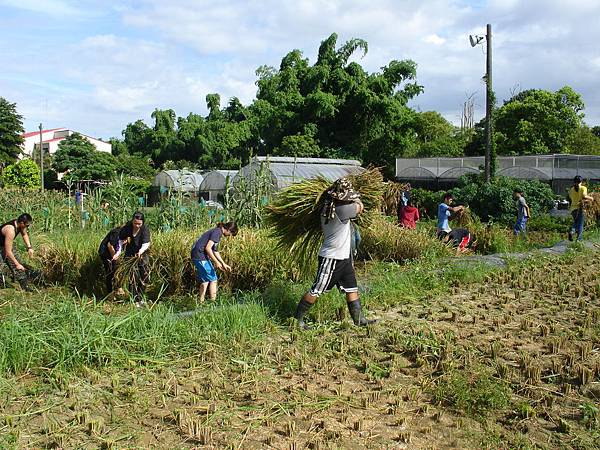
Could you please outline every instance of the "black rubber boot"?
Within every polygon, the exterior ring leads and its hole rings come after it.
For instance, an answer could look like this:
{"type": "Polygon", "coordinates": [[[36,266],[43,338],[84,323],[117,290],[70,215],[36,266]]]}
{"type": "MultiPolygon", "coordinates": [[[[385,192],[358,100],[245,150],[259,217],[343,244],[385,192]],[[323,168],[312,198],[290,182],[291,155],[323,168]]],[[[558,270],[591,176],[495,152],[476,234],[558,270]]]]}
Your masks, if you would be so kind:
{"type": "Polygon", "coordinates": [[[298,304],[296,310],[294,317],[298,320],[298,326],[302,329],[307,330],[311,328],[304,322],[304,316],[308,313],[310,309],[313,305],[302,298],[298,304]]]}
{"type": "Polygon", "coordinates": [[[356,326],[366,326],[376,322],[376,320],[369,320],[365,318],[362,312],[362,308],[361,304],[360,299],[353,301],[347,302],[349,312],[356,326]]]}

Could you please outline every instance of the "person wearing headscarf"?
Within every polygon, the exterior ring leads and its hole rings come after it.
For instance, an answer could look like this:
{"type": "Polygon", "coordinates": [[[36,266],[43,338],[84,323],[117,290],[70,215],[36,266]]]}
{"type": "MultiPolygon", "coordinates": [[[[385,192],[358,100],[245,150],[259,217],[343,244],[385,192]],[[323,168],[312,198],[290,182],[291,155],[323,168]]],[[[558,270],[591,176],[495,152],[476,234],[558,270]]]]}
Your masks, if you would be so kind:
{"type": "Polygon", "coordinates": [[[337,286],[340,291],[345,293],[348,309],[355,325],[360,326],[365,326],[375,322],[364,317],[358,291],[352,255],[353,228],[351,221],[363,212],[364,207],[360,199],[360,194],[354,190],[350,181],[346,178],[341,178],[334,182],[332,186],[325,192],[325,202],[321,215],[321,228],[324,236],[323,243],[319,251],[317,273],[313,284],[309,291],[305,293],[297,306],[295,314],[299,326],[304,329],[309,328],[305,321],[305,317],[321,294],[328,291],[337,286]]]}

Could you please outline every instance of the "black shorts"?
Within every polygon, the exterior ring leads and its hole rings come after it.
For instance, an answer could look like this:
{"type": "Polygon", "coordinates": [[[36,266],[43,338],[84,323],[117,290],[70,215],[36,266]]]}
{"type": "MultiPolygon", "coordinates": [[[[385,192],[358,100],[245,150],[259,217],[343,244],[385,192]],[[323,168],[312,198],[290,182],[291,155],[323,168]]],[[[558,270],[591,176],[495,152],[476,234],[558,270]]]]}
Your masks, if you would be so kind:
{"type": "Polygon", "coordinates": [[[319,256],[319,262],[316,279],[308,293],[313,296],[317,296],[332,289],[336,285],[342,292],[347,293],[357,292],[358,290],[354,268],[351,258],[341,260],[326,258],[319,256]]]}
{"type": "Polygon", "coordinates": [[[438,229],[436,233],[437,238],[440,240],[444,240],[444,237],[445,239],[447,235],[448,237],[449,232],[439,229],[438,229]]]}

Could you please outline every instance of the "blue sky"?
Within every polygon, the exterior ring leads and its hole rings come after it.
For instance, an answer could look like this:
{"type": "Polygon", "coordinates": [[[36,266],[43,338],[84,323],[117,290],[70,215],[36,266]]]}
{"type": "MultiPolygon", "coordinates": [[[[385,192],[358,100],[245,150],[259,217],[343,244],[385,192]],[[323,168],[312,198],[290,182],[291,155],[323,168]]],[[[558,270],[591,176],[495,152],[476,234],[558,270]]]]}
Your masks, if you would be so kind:
{"type": "Polygon", "coordinates": [[[319,42],[336,31],[341,43],[355,36],[367,40],[370,52],[359,61],[368,71],[376,71],[391,60],[410,58],[417,62],[418,81],[426,90],[410,104],[420,110],[436,110],[457,124],[466,95],[474,94],[477,120],[483,115],[485,56],[482,47],[470,48],[468,34],[484,34],[486,22],[494,25],[494,87],[501,102],[520,90],[535,88],[554,90],[568,84],[583,96],[587,124],[600,125],[600,45],[600,2],[594,0],[553,1],[523,0],[460,1],[456,0],[219,0],[133,0],[129,1],[53,0],[0,0],[0,96],[16,103],[28,131],[35,130],[41,121],[46,128],[66,127],[102,138],[118,136],[127,124],[141,118],[149,123],[153,108],[173,108],[180,117],[192,112],[206,113],[205,95],[214,92],[221,94],[222,103],[234,95],[247,105],[256,93],[254,70],[262,64],[276,66],[287,52],[298,47],[313,63],[319,42]]]}

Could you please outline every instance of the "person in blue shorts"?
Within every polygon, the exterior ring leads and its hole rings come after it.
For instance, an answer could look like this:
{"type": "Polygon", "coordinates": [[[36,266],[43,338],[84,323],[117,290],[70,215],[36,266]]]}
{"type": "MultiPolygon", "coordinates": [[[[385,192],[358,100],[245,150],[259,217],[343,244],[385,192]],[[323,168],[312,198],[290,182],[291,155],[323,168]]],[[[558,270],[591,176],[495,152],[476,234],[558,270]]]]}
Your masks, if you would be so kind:
{"type": "Polygon", "coordinates": [[[191,258],[196,271],[196,279],[200,283],[198,303],[203,303],[207,292],[210,300],[215,300],[217,293],[217,284],[218,278],[215,269],[227,271],[231,271],[231,267],[223,261],[218,250],[218,246],[223,236],[236,236],[238,232],[238,228],[235,222],[229,222],[225,223],[219,222],[216,227],[205,232],[199,237],[192,248],[191,254],[191,258]]]}

